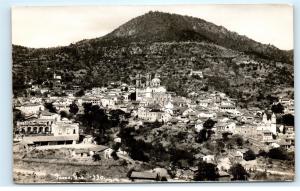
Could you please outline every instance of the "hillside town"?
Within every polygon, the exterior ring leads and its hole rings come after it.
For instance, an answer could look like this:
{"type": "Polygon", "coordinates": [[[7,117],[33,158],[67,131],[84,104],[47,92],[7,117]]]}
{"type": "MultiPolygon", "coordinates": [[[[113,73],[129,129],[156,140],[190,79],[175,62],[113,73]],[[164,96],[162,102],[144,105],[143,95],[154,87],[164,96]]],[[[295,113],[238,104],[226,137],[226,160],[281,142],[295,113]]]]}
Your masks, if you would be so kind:
{"type": "MultiPolygon", "coordinates": [[[[40,86],[27,81],[26,95],[13,97],[14,125],[13,129],[14,149],[14,179],[17,183],[28,182],[38,183],[45,182],[145,182],[159,181],[178,182],[201,181],[259,181],[294,180],[294,166],[295,137],[294,116],[294,100],[287,97],[280,97],[267,108],[250,107],[244,108],[240,107],[237,100],[230,97],[224,93],[210,88],[195,92],[191,92],[186,96],[181,96],[167,89],[162,82],[158,73],[139,73],[131,77],[134,83],[127,83],[120,81],[116,81],[101,87],[84,88],[79,85],[70,86],[66,88],[61,76],[53,70],[53,76],[48,80],[52,83],[44,83],[40,86]]],[[[192,70],[188,77],[204,78],[201,70],[192,70]]]]}

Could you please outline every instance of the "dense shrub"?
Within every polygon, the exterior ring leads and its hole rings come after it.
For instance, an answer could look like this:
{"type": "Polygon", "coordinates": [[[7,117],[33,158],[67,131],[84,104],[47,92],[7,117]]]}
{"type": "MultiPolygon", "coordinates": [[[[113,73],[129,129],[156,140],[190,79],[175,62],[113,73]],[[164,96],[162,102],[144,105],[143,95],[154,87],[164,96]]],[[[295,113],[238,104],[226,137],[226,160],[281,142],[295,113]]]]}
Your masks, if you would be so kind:
{"type": "Polygon", "coordinates": [[[256,159],[256,156],[254,152],[250,149],[246,152],[245,152],[244,156],[244,160],[246,160],[247,161],[256,159]]]}
{"type": "Polygon", "coordinates": [[[291,158],[288,153],[287,151],[282,148],[272,148],[274,149],[270,149],[267,155],[269,158],[283,160],[291,160],[291,158]]]}
{"type": "Polygon", "coordinates": [[[238,163],[236,164],[234,164],[229,170],[230,173],[233,177],[232,181],[233,180],[247,180],[249,176],[249,175],[242,165],[238,163]]]}

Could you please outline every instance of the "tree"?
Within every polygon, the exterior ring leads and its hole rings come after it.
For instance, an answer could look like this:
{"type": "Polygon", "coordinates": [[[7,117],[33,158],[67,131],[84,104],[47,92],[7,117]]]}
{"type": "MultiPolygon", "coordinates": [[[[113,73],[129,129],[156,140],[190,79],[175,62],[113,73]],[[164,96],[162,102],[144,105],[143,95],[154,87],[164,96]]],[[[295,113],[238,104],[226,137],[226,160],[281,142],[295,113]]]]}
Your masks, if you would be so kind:
{"type": "Polygon", "coordinates": [[[85,93],[83,89],[82,89],[77,92],[75,94],[76,97],[81,97],[85,95],[85,93]]]}
{"type": "Polygon", "coordinates": [[[267,152],[264,150],[259,150],[258,156],[267,157],[267,152]]]}
{"type": "MultiPolygon", "coordinates": [[[[170,160],[172,164],[176,165],[180,168],[188,168],[190,166],[194,159],[193,155],[190,151],[182,149],[176,148],[172,148],[169,150],[170,156],[170,160]]],[[[158,150],[162,151],[161,154],[164,155],[166,154],[162,153],[165,152],[165,151],[163,147],[162,147],[158,150]]]]}
{"type": "Polygon", "coordinates": [[[272,112],[278,114],[279,113],[283,113],[284,112],[284,108],[281,103],[277,103],[279,104],[273,104],[271,108],[272,112]]]}
{"type": "Polygon", "coordinates": [[[282,148],[274,148],[270,149],[267,155],[269,158],[281,160],[289,160],[289,156],[287,152],[287,151],[282,148]]]}
{"type": "Polygon", "coordinates": [[[102,109],[97,105],[93,105],[90,103],[85,103],[83,104],[84,110],[84,114],[80,119],[83,124],[89,128],[85,130],[87,131],[94,130],[98,130],[95,132],[95,136],[98,141],[98,143],[102,142],[107,139],[104,135],[105,131],[110,128],[111,128],[111,121],[109,120],[107,115],[104,109],[102,109]]]}
{"type": "Polygon", "coordinates": [[[13,116],[14,122],[18,121],[22,121],[26,118],[25,117],[20,110],[16,109],[14,109],[13,112],[13,116]]]}
{"type": "Polygon", "coordinates": [[[268,102],[269,105],[275,102],[278,102],[278,98],[271,95],[267,95],[266,98],[266,99],[269,103],[268,102]]]}
{"type": "Polygon", "coordinates": [[[132,101],[136,100],[136,93],[134,93],[136,92],[132,93],[129,95],[129,99],[132,101]]]}
{"type": "Polygon", "coordinates": [[[240,147],[243,146],[244,142],[244,141],[243,137],[237,134],[233,135],[231,139],[230,138],[230,143],[231,141],[232,145],[236,145],[240,147]]]}
{"type": "Polygon", "coordinates": [[[287,114],[282,116],[282,121],[283,125],[292,126],[294,126],[294,115],[290,114],[287,114]]]}
{"type": "Polygon", "coordinates": [[[196,136],[196,142],[201,143],[202,143],[209,140],[211,137],[211,135],[215,133],[213,130],[209,129],[208,130],[204,128],[200,130],[200,131],[196,136]]]}
{"type": "Polygon", "coordinates": [[[201,143],[206,141],[210,139],[211,135],[215,133],[213,132],[215,131],[211,130],[216,122],[209,118],[209,119],[204,122],[203,127],[197,135],[196,138],[196,142],[201,143]]]}
{"type": "Polygon", "coordinates": [[[230,135],[233,133],[225,132],[223,133],[222,134],[222,138],[224,142],[228,141],[229,139],[229,135],[230,135]]]}
{"type": "Polygon", "coordinates": [[[196,138],[196,142],[201,143],[205,142],[206,140],[207,142],[207,130],[205,129],[201,129],[199,133],[197,134],[196,138]]]}
{"type": "Polygon", "coordinates": [[[114,160],[118,160],[119,158],[116,151],[114,150],[111,154],[111,155],[114,160]]]}
{"type": "Polygon", "coordinates": [[[53,103],[45,103],[45,108],[49,110],[49,112],[53,113],[57,113],[57,111],[55,107],[54,108],[53,103]]]}
{"type": "Polygon", "coordinates": [[[194,180],[199,181],[213,181],[217,180],[218,176],[218,170],[215,164],[204,162],[206,161],[201,161],[198,165],[198,169],[194,177],[194,180]]]}
{"type": "Polygon", "coordinates": [[[68,118],[68,115],[66,111],[61,111],[60,114],[61,118],[68,118]]]}
{"type": "Polygon", "coordinates": [[[207,92],[209,88],[208,87],[206,84],[205,86],[201,88],[201,90],[207,92]]]}
{"type": "Polygon", "coordinates": [[[119,125],[121,121],[121,117],[122,119],[125,115],[125,112],[122,110],[118,109],[116,110],[112,110],[109,112],[110,116],[110,120],[112,121],[112,126],[115,127],[119,125]]]}
{"type": "Polygon", "coordinates": [[[244,157],[244,158],[246,161],[253,160],[257,157],[256,156],[254,152],[252,151],[254,150],[249,149],[249,150],[245,152],[244,157]]]}
{"type": "Polygon", "coordinates": [[[139,141],[133,141],[132,145],[130,145],[129,155],[132,159],[141,161],[145,162],[149,162],[150,158],[145,151],[148,150],[148,144],[141,140],[137,140],[139,141]]]}
{"type": "Polygon", "coordinates": [[[25,117],[20,110],[16,109],[14,109],[13,112],[13,121],[14,127],[13,125],[14,129],[14,132],[17,132],[18,131],[17,126],[17,121],[24,121],[25,119],[25,117]]]}
{"type": "Polygon", "coordinates": [[[209,119],[206,120],[203,125],[203,128],[208,129],[212,129],[214,126],[216,122],[209,118],[209,119]]]}
{"type": "Polygon", "coordinates": [[[112,145],[112,149],[117,152],[121,146],[121,143],[118,142],[112,145]]]}
{"type": "Polygon", "coordinates": [[[282,133],[285,134],[286,134],[286,127],[283,127],[283,129],[282,133]]]}
{"type": "MultiPolygon", "coordinates": [[[[137,140],[133,137],[135,132],[134,128],[121,128],[118,135],[122,140],[122,149],[123,149],[128,152],[129,155],[132,159],[141,161],[145,162],[149,162],[150,157],[147,153],[148,150],[152,148],[152,145],[144,142],[143,140],[137,140]]],[[[153,156],[151,157],[152,159],[153,157],[153,156]]]]}
{"type": "Polygon", "coordinates": [[[95,161],[100,161],[101,159],[100,155],[98,154],[96,154],[92,156],[94,162],[95,161]]]}
{"type": "Polygon", "coordinates": [[[218,153],[222,152],[225,147],[225,145],[223,141],[220,140],[216,142],[216,149],[218,153]]]}
{"type": "Polygon", "coordinates": [[[242,137],[240,136],[239,135],[236,139],[236,142],[238,146],[243,146],[244,141],[242,137]]]}
{"type": "Polygon", "coordinates": [[[249,175],[242,165],[238,163],[234,164],[229,170],[230,173],[233,177],[232,181],[233,180],[247,180],[249,176],[249,175]]]}
{"type": "Polygon", "coordinates": [[[73,103],[69,105],[69,109],[70,107],[69,112],[74,114],[75,116],[79,110],[79,109],[76,103],[74,101],[73,103]]]}

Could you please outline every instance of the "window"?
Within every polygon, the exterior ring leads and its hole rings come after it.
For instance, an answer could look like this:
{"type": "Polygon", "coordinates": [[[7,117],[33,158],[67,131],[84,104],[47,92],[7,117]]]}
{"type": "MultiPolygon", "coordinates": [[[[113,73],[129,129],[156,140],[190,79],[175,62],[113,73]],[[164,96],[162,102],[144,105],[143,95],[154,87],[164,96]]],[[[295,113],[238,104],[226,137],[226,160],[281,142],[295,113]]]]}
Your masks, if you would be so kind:
{"type": "Polygon", "coordinates": [[[74,128],[73,130],[73,134],[76,134],[76,130],[74,128]]]}
{"type": "Polygon", "coordinates": [[[37,127],[33,127],[33,133],[37,133],[37,127]]]}
{"type": "Polygon", "coordinates": [[[70,134],[70,129],[68,127],[66,130],[67,135],[68,134],[70,134]]]}
{"type": "Polygon", "coordinates": [[[59,135],[63,134],[62,133],[62,130],[60,128],[59,130],[59,135]]]}

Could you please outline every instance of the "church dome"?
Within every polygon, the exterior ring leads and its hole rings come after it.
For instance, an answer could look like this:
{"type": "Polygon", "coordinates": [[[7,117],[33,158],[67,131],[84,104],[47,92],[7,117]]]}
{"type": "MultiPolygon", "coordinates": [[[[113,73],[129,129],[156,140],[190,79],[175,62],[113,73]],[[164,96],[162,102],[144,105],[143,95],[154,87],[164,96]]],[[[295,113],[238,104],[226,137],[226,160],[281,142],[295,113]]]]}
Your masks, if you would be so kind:
{"type": "Polygon", "coordinates": [[[160,86],[160,82],[161,82],[159,78],[155,78],[153,79],[152,79],[151,83],[153,87],[157,87],[160,86]]]}
{"type": "Polygon", "coordinates": [[[161,82],[162,81],[158,78],[154,78],[153,80],[152,78],[152,82],[153,84],[156,83],[156,84],[161,82]]]}

